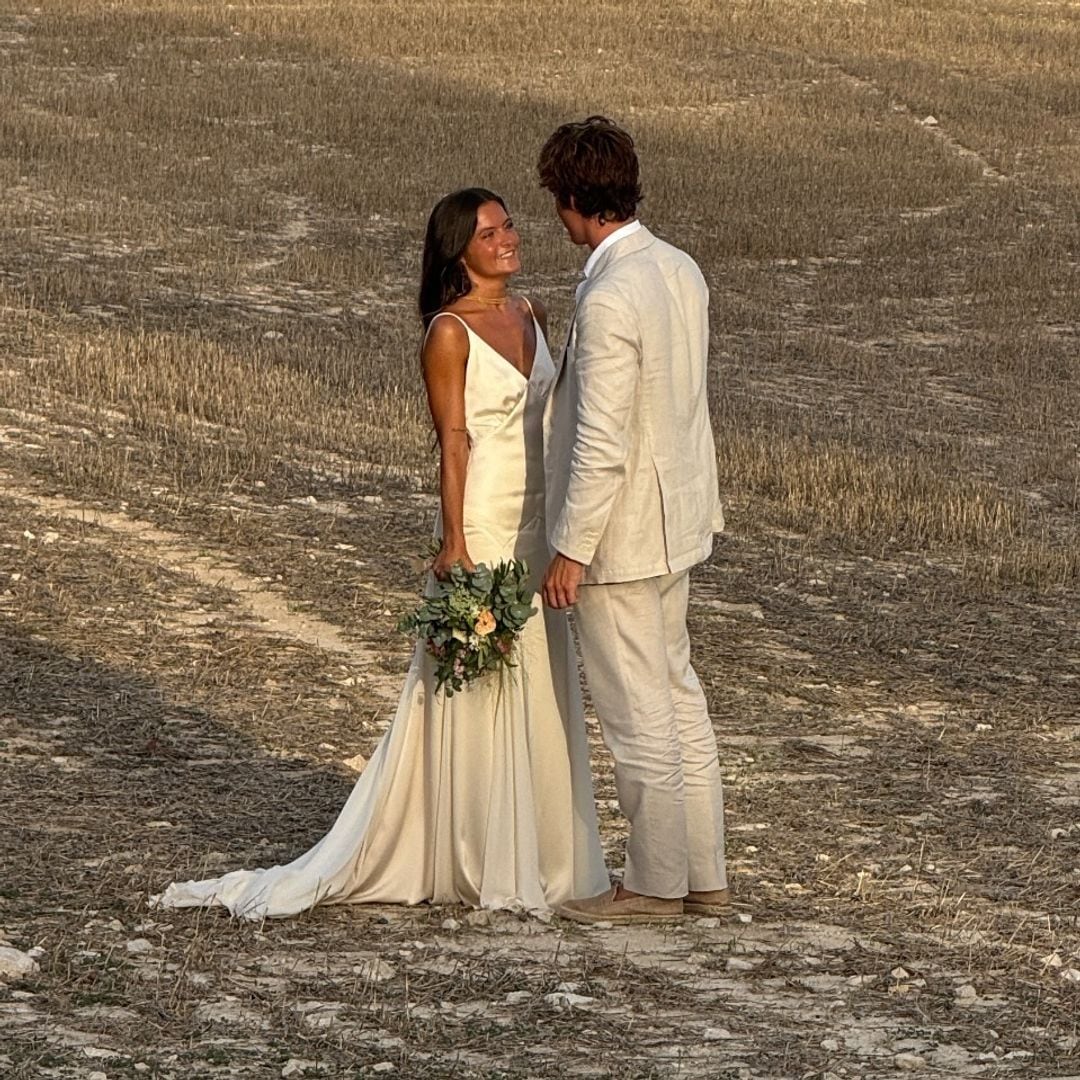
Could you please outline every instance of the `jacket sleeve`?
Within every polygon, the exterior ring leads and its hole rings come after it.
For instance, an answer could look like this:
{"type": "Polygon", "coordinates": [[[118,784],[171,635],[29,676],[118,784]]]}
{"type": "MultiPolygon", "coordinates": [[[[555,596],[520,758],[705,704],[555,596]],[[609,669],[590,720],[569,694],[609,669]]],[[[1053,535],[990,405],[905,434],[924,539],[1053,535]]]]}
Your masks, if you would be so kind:
{"type": "Polygon", "coordinates": [[[606,527],[624,476],[631,440],[630,428],[640,375],[641,350],[637,321],[625,297],[593,289],[582,300],[577,311],[572,376],[576,382],[578,401],[565,502],[550,536],[556,551],[582,564],[590,564],[606,527]]]}

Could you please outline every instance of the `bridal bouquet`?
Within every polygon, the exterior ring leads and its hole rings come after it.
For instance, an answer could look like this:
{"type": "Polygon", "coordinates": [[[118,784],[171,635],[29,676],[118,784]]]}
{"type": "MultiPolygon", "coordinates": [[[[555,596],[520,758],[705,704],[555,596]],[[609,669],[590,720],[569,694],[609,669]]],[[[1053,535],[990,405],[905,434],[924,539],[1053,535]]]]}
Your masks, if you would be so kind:
{"type": "Polygon", "coordinates": [[[537,610],[531,603],[533,592],[527,583],[528,567],[523,561],[500,562],[494,569],[480,562],[471,572],[458,565],[452,568],[447,579],[434,581],[434,595],[425,597],[417,609],[399,621],[397,629],[424,643],[426,651],[435,659],[438,690],[445,687],[448,698],[483,674],[501,667],[513,666],[511,656],[514,644],[526,622],[537,610]]]}

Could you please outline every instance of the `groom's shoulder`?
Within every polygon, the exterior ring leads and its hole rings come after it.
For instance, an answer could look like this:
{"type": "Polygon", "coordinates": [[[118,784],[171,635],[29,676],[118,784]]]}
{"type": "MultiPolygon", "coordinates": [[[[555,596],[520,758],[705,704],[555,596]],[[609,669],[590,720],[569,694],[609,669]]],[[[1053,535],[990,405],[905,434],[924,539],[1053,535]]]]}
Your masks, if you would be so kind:
{"type": "Polygon", "coordinates": [[[623,269],[639,268],[644,265],[660,263],[665,265],[680,264],[697,266],[697,264],[687,252],[667,240],[659,237],[644,226],[624,248],[624,258],[617,260],[617,264],[622,264],[623,269]]]}
{"type": "Polygon", "coordinates": [[[650,233],[642,238],[643,242],[624,259],[618,267],[627,280],[634,277],[644,284],[655,277],[671,278],[677,277],[684,281],[704,280],[700,268],[691,255],[671,242],[650,233]]]}
{"type": "Polygon", "coordinates": [[[654,259],[671,263],[697,268],[697,263],[690,254],[673,243],[659,237],[652,236],[653,243],[646,249],[654,259]]]}

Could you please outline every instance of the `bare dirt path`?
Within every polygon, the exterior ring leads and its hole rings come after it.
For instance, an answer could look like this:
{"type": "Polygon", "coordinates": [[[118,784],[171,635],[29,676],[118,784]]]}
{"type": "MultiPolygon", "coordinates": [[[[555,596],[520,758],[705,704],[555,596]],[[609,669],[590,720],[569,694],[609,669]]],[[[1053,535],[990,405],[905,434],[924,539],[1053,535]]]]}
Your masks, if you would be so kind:
{"type": "Polygon", "coordinates": [[[264,632],[281,635],[341,655],[368,675],[368,689],[381,696],[386,704],[393,702],[395,681],[378,670],[377,659],[371,651],[345,638],[340,627],[320,618],[293,610],[283,594],[267,588],[265,583],[240,570],[225,553],[210,550],[204,545],[195,548],[186,537],[122,513],[99,509],[59,495],[46,495],[18,485],[9,485],[3,491],[8,497],[29,503],[37,514],[53,515],[106,529],[167,569],[189,575],[206,586],[226,589],[233,593],[241,606],[259,621],[264,632]]]}

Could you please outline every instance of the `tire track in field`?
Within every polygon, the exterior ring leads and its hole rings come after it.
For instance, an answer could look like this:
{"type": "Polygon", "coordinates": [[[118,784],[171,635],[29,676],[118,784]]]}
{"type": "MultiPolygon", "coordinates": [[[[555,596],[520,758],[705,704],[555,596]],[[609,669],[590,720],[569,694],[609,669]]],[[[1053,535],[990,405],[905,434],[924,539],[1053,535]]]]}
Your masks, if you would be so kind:
{"type": "Polygon", "coordinates": [[[339,654],[364,672],[364,684],[381,706],[391,706],[397,701],[401,680],[381,671],[375,652],[345,638],[340,627],[317,616],[293,611],[282,593],[266,588],[263,582],[240,569],[228,554],[193,545],[188,538],[121,512],[105,511],[59,495],[45,495],[25,487],[7,486],[4,495],[31,504],[36,512],[93,525],[106,530],[141,549],[139,554],[174,572],[190,576],[202,585],[227,589],[235,595],[238,606],[259,621],[264,632],[293,639],[323,650],[339,654]]]}
{"type": "Polygon", "coordinates": [[[839,64],[814,57],[816,62],[848,84],[887,100],[892,111],[900,115],[947,147],[954,154],[978,165],[984,178],[1003,183],[1014,182],[1016,177],[1000,171],[985,157],[973,148],[966,145],[952,135],[932,117],[919,118],[905,101],[900,100],[872,79],[851,72],[839,64]]]}

